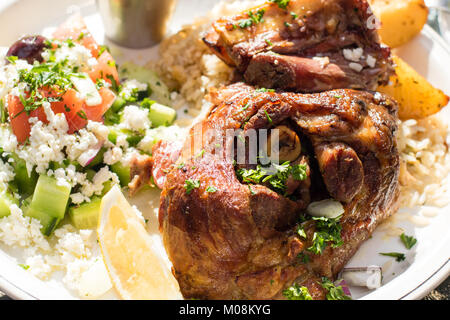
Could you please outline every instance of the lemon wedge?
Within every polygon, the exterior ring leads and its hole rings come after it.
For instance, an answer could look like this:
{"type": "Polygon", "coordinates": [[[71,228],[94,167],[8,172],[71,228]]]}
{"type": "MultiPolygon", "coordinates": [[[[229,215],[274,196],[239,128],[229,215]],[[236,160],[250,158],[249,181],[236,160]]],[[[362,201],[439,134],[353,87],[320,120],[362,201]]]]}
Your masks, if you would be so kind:
{"type": "Polygon", "coordinates": [[[114,186],[103,198],[101,203],[99,224],[97,230],[99,242],[103,258],[112,282],[121,298],[129,300],[149,300],[182,299],[178,284],[171,272],[168,264],[163,258],[156,240],[146,231],[143,220],[129,204],[118,186],[114,186]]]}

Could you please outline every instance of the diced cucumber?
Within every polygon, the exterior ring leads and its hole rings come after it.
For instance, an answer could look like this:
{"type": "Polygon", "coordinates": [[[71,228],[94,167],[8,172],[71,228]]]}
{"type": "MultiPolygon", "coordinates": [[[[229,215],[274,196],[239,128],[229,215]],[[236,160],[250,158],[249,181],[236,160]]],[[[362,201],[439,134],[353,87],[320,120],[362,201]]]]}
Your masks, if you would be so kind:
{"type": "Polygon", "coordinates": [[[137,80],[143,83],[147,83],[152,91],[150,98],[166,105],[171,105],[170,92],[168,88],[162,81],[155,72],[149,69],[142,66],[137,65],[131,62],[127,62],[122,64],[119,71],[122,76],[128,78],[137,80]]]}
{"type": "Polygon", "coordinates": [[[86,173],[86,178],[90,181],[92,182],[93,179],[96,174],[96,171],[92,169],[87,169],[85,173],[86,173]]]}
{"type": "Polygon", "coordinates": [[[104,181],[103,188],[101,195],[102,193],[102,196],[106,194],[115,184],[113,181],[109,180],[105,182],[104,181]]]}
{"type": "Polygon", "coordinates": [[[130,168],[131,167],[123,165],[120,161],[112,165],[111,166],[111,170],[115,173],[116,173],[120,181],[121,186],[123,187],[127,186],[130,182],[130,168]]]}
{"type": "Polygon", "coordinates": [[[26,213],[28,210],[31,204],[32,199],[32,195],[23,200],[21,205],[20,207],[24,215],[26,215],[26,213]]]}
{"type": "Polygon", "coordinates": [[[61,186],[57,184],[57,180],[55,178],[44,175],[40,175],[36,186],[30,206],[26,213],[27,216],[34,218],[40,221],[42,226],[41,231],[46,236],[50,235],[56,227],[59,221],[64,218],[68,203],[71,190],[71,186],[61,186]]]}
{"type": "Polygon", "coordinates": [[[36,185],[38,178],[38,174],[33,170],[29,176],[25,161],[14,154],[11,155],[14,161],[10,164],[14,167],[15,176],[13,181],[15,182],[21,195],[27,196],[32,194],[36,185]]]}
{"type": "Polygon", "coordinates": [[[120,122],[120,117],[119,113],[115,111],[111,108],[110,108],[105,112],[104,117],[104,122],[106,125],[110,125],[119,124],[120,122]]]}
{"type": "Polygon", "coordinates": [[[10,206],[13,204],[19,205],[18,201],[8,190],[4,190],[4,191],[0,193],[0,218],[7,217],[10,213],[10,206]]]}
{"type": "Polygon", "coordinates": [[[116,112],[116,113],[122,109],[126,104],[126,100],[120,97],[116,97],[116,98],[110,109],[112,109],[112,111],[116,112]]]}
{"type": "Polygon", "coordinates": [[[118,129],[110,129],[108,136],[108,139],[111,143],[115,144],[117,142],[117,138],[119,134],[124,134],[127,136],[126,139],[130,147],[135,147],[144,137],[144,135],[138,132],[133,131],[126,129],[116,130],[118,129]]]}
{"type": "Polygon", "coordinates": [[[99,197],[93,197],[90,202],[82,204],[78,206],[69,208],[69,213],[70,219],[72,223],[76,228],[81,229],[93,229],[97,227],[99,214],[100,210],[101,200],[103,200],[99,197]]]}
{"type": "Polygon", "coordinates": [[[149,109],[148,117],[152,123],[152,127],[168,126],[174,122],[176,118],[177,114],[175,110],[171,108],[156,102],[151,101],[145,98],[141,105],[143,107],[149,109]]]}
{"type": "Polygon", "coordinates": [[[119,130],[113,129],[115,128],[110,128],[108,136],[108,139],[111,143],[116,144],[117,140],[117,137],[119,133],[119,130]]]}
{"type": "Polygon", "coordinates": [[[76,161],[72,161],[68,159],[66,159],[61,162],[50,162],[49,167],[49,169],[56,170],[60,168],[66,169],[71,165],[75,166],[75,170],[80,171],[82,168],[80,164],[76,161]]]}

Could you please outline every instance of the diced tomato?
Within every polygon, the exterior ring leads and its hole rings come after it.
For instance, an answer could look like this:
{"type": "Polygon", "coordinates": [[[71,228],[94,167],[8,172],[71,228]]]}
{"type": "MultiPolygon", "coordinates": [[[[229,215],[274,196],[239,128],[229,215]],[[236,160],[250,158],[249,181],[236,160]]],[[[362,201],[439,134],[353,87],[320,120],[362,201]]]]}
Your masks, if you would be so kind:
{"type": "Polygon", "coordinates": [[[52,110],[56,113],[64,113],[69,126],[68,133],[73,133],[86,126],[88,118],[85,112],[85,103],[84,99],[80,98],[77,92],[73,89],[68,89],[63,95],[61,101],[51,102],[52,110]]]}
{"type": "Polygon", "coordinates": [[[102,103],[98,105],[94,106],[85,106],[85,111],[88,118],[89,119],[93,121],[102,122],[102,118],[105,112],[110,108],[114,101],[116,97],[114,93],[110,90],[104,87],[99,90],[99,93],[102,98],[102,103]]]}
{"type": "Polygon", "coordinates": [[[98,57],[100,48],[99,46],[88,29],[81,15],[79,14],[75,14],[57,28],[57,30],[52,34],[55,39],[63,40],[72,39],[73,41],[78,43],[90,50],[92,55],[96,58],[98,57]]]}
{"type": "Polygon", "coordinates": [[[19,97],[12,95],[8,95],[7,98],[8,111],[10,119],[12,130],[17,139],[19,143],[25,142],[28,137],[30,133],[30,125],[28,121],[29,117],[25,111],[24,112],[24,107],[19,98],[19,97]]]}
{"type": "Polygon", "coordinates": [[[104,51],[98,59],[98,64],[95,65],[92,70],[88,73],[91,79],[95,82],[99,79],[104,79],[107,83],[113,84],[110,78],[113,78],[118,85],[119,83],[119,77],[115,62],[111,55],[108,51],[104,51]]]}
{"type": "MultiPolygon", "coordinates": [[[[80,98],[75,90],[69,88],[61,97],[60,101],[51,102],[51,108],[55,114],[64,113],[69,127],[68,133],[73,133],[86,126],[88,120],[85,110],[85,104],[84,100],[80,98]]],[[[18,96],[8,95],[7,97],[8,109],[12,131],[16,136],[19,143],[24,143],[30,134],[31,128],[29,121],[30,117],[36,117],[42,122],[47,123],[48,121],[44,110],[41,106],[35,110],[31,111],[29,115],[24,111],[24,107],[18,96]]],[[[58,97],[58,94],[46,89],[42,89],[42,93],[48,97],[58,97]]]]}

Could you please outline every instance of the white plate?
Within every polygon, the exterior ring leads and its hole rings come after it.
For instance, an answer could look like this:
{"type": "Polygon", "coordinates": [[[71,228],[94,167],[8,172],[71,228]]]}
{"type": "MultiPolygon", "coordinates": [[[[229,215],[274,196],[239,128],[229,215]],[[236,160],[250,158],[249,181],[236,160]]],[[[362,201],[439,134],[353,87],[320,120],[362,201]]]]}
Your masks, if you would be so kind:
{"type": "MultiPolygon", "coordinates": [[[[369,241],[365,242],[355,256],[349,261],[349,266],[382,265],[385,269],[382,287],[374,291],[352,289],[354,297],[364,299],[420,299],[450,275],[450,235],[448,231],[450,224],[450,207],[441,209],[440,214],[430,220],[430,224],[425,227],[418,227],[407,221],[396,220],[392,223],[404,229],[408,235],[413,235],[418,239],[418,243],[412,250],[406,251],[397,237],[387,237],[384,231],[377,230],[369,241]],[[391,258],[380,256],[378,252],[405,251],[408,258],[399,264],[391,258]]],[[[0,46],[8,46],[24,34],[47,32],[62,22],[75,10],[80,9],[89,27],[98,41],[103,42],[103,27],[99,16],[96,12],[95,1],[82,0],[78,1],[70,0],[57,1],[49,0],[25,0],[19,1],[3,0],[0,6],[0,42],[0,46]]],[[[450,94],[450,82],[448,81],[450,72],[450,47],[427,25],[420,35],[397,52],[397,53],[433,84],[450,94]]],[[[76,299],[75,295],[67,290],[59,280],[44,282],[35,278],[18,266],[10,250],[0,250],[0,290],[17,299],[76,299]]],[[[175,30],[184,23],[188,23],[193,17],[201,15],[211,9],[216,1],[200,0],[179,0],[179,5],[176,10],[170,30],[175,30]]],[[[124,50],[116,58],[120,61],[131,59],[142,63],[155,54],[156,48],[138,51],[124,50]]],[[[148,206],[148,199],[141,199],[141,209],[148,206]]],[[[442,117],[450,117],[450,110],[443,110],[442,117]]],[[[103,298],[115,298],[112,291],[103,298]]],[[[147,217],[152,213],[144,212],[147,217]]],[[[152,231],[157,233],[157,227],[152,231]]],[[[153,198],[157,198],[156,191],[153,198]]]]}

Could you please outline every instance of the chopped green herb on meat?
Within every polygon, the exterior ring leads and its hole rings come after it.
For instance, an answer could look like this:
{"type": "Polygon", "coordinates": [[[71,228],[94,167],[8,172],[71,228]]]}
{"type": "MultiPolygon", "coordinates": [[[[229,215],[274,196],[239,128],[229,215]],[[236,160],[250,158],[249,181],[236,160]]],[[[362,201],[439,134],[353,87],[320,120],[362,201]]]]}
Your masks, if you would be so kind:
{"type": "Polygon", "coordinates": [[[279,8],[284,9],[286,9],[290,1],[291,0],[269,0],[269,1],[277,4],[279,8]]]}
{"type": "MultiPolygon", "coordinates": [[[[341,216],[336,218],[316,217],[310,218],[315,221],[315,230],[313,235],[312,242],[311,246],[307,248],[307,250],[317,255],[321,254],[328,244],[329,245],[334,248],[341,246],[343,243],[341,236],[342,227],[339,221],[340,221],[341,216]]],[[[297,233],[301,238],[307,239],[307,235],[301,223],[297,227],[297,233]]]]}
{"type": "Polygon", "coordinates": [[[238,26],[242,29],[244,29],[256,24],[264,22],[263,16],[264,16],[265,11],[264,9],[260,9],[255,14],[250,10],[248,13],[249,18],[245,19],[242,19],[238,21],[238,26]]]}
{"type": "Polygon", "coordinates": [[[306,179],[306,165],[302,164],[290,165],[290,161],[286,161],[286,162],[280,165],[274,164],[273,165],[277,172],[271,174],[268,170],[260,165],[257,165],[256,169],[246,169],[242,168],[237,170],[236,173],[238,177],[243,183],[264,184],[268,184],[269,188],[279,193],[284,194],[287,188],[286,183],[287,179],[292,175],[293,179],[301,181],[306,179]]]}
{"type": "Polygon", "coordinates": [[[326,295],[328,301],[329,300],[352,300],[352,298],[344,293],[342,286],[337,286],[327,278],[326,277],[322,277],[322,281],[321,286],[328,291],[326,295]]]}
{"type": "Polygon", "coordinates": [[[186,181],[185,179],[185,184],[184,186],[186,190],[186,194],[190,194],[194,189],[199,188],[200,184],[200,182],[198,180],[188,179],[186,181]]]}
{"type": "Polygon", "coordinates": [[[312,300],[312,297],[309,292],[308,288],[304,286],[300,286],[296,283],[295,283],[282,292],[285,297],[289,300],[312,300]]]}

